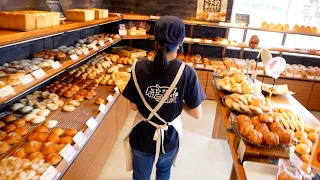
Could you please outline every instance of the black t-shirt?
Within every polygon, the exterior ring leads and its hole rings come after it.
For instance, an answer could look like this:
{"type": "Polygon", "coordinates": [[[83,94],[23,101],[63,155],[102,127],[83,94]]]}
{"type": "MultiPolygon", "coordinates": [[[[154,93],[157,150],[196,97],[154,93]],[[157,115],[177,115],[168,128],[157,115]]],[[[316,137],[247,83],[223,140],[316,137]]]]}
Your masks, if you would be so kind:
{"type": "MultiPolygon", "coordinates": [[[[183,100],[190,109],[198,107],[205,98],[205,95],[194,69],[186,65],[183,73],[176,87],[173,91],[164,105],[157,112],[159,116],[168,122],[172,121],[181,114],[183,106],[183,100]]],[[[154,76],[153,67],[153,62],[148,60],[142,60],[137,62],[135,72],[136,72],[137,80],[143,95],[149,105],[154,109],[172,83],[179,69],[182,62],[177,59],[174,60],[170,61],[165,75],[159,78],[154,76]]],[[[147,122],[142,121],[133,129],[130,135],[130,144],[132,148],[143,152],[154,153],[156,152],[156,142],[153,138],[156,128],[147,122]]],[[[131,77],[123,93],[123,96],[133,103],[137,105],[138,110],[145,119],[149,116],[150,112],[145,106],[137,90],[132,77],[131,77]]],[[[165,151],[169,152],[179,145],[178,133],[173,126],[169,126],[168,130],[164,134],[164,143],[165,151]]],[[[164,123],[154,116],[151,121],[162,126],[164,123]]]]}

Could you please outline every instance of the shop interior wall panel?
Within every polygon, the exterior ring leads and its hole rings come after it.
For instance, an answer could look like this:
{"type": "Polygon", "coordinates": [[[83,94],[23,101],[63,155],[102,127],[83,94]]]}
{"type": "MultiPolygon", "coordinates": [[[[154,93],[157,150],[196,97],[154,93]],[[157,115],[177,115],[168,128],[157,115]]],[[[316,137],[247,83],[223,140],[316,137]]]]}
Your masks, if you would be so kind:
{"type": "Polygon", "coordinates": [[[209,71],[208,74],[208,79],[206,85],[206,98],[210,100],[214,100],[216,99],[214,91],[213,82],[212,84],[213,78],[213,76],[211,71],[209,71]]]}
{"type": "Polygon", "coordinates": [[[95,132],[74,161],[62,178],[62,179],[67,180],[73,179],[82,180],[93,180],[97,179],[110,153],[117,138],[116,131],[116,107],[115,109],[116,104],[115,104],[108,113],[106,117],[102,122],[95,132]]]}
{"type": "Polygon", "coordinates": [[[314,83],[314,84],[310,100],[308,106],[308,108],[309,110],[320,111],[320,83],[318,82],[314,83]]]}

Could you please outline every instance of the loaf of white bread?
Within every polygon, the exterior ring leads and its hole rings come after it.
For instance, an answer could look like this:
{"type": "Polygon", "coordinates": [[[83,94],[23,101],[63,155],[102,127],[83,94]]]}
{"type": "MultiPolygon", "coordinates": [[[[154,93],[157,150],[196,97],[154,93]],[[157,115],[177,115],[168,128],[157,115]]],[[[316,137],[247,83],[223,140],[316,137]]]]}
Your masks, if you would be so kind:
{"type": "Polygon", "coordinates": [[[96,20],[101,19],[108,18],[108,12],[109,14],[108,9],[102,9],[92,8],[90,9],[95,11],[95,18],[96,20]]]}
{"type": "Polygon", "coordinates": [[[36,11],[14,11],[12,12],[0,12],[0,28],[10,29],[17,30],[27,31],[31,30],[44,28],[58,26],[60,25],[60,13],[56,12],[36,11]]]}
{"type": "Polygon", "coordinates": [[[67,10],[66,13],[66,17],[68,21],[80,21],[82,22],[87,21],[91,21],[95,19],[95,10],[89,9],[74,9],[70,10],[67,10]]]}

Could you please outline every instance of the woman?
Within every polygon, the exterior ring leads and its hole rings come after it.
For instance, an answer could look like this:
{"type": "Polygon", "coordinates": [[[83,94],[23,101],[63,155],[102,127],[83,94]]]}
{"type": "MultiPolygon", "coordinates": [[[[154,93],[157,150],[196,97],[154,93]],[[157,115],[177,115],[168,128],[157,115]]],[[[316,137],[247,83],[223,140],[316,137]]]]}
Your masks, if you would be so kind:
{"type": "Polygon", "coordinates": [[[157,169],[156,175],[158,180],[166,180],[170,179],[170,170],[178,151],[179,145],[179,138],[182,134],[182,126],[180,116],[182,109],[196,119],[200,119],[202,112],[201,104],[205,97],[202,88],[196,75],[195,70],[181,62],[177,58],[177,50],[182,43],[185,36],[185,26],[181,19],[173,16],[163,16],[155,23],[155,40],[159,43],[160,47],[156,54],[153,62],[146,59],[140,61],[133,65],[131,78],[128,83],[122,95],[127,98],[131,103],[131,109],[138,112],[134,122],[132,131],[124,140],[127,162],[127,171],[133,170],[133,180],[149,180],[152,171],[153,163],[157,169]]]}

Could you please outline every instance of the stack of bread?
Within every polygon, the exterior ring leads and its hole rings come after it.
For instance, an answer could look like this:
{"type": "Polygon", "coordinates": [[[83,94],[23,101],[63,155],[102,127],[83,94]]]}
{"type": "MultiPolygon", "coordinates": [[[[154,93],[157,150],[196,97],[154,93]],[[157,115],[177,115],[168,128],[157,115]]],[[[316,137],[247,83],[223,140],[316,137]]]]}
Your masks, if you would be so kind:
{"type": "Polygon", "coordinates": [[[257,93],[261,92],[261,87],[257,85],[256,85],[252,82],[250,82],[248,81],[246,76],[242,74],[237,74],[231,77],[228,76],[223,78],[224,79],[219,79],[216,81],[218,86],[223,89],[229,92],[239,93],[248,94],[257,93]]]}
{"type": "Polygon", "coordinates": [[[0,27],[3,28],[10,29],[27,31],[32,30],[44,28],[58,26],[60,25],[60,13],[55,12],[35,11],[15,11],[13,12],[0,12],[0,27]]]}
{"type": "MultiPolygon", "coordinates": [[[[309,26],[299,25],[295,24],[292,30],[292,32],[306,34],[317,34],[317,27],[315,26],[311,27],[309,26]]],[[[274,23],[270,23],[268,24],[267,22],[263,22],[261,26],[262,29],[268,30],[285,31],[289,31],[289,25],[287,24],[281,25],[283,24],[279,23],[276,26],[274,23]]]]}
{"type": "Polygon", "coordinates": [[[87,21],[91,21],[95,19],[95,10],[89,9],[70,9],[72,10],[67,10],[66,13],[66,17],[68,21],[80,21],[82,22],[87,21]]]}
{"type": "Polygon", "coordinates": [[[95,19],[98,19],[96,20],[101,19],[108,18],[108,13],[109,13],[108,9],[100,9],[96,8],[92,8],[90,9],[95,11],[95,19]]]}

